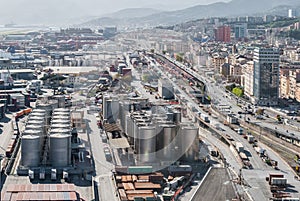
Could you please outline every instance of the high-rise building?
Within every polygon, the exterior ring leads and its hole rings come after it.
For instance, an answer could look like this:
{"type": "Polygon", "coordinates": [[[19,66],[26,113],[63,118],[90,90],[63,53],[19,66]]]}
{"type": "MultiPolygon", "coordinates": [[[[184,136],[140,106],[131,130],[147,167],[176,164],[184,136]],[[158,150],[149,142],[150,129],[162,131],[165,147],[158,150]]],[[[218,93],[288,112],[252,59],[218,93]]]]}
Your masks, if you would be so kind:
{"type": "Polygon", "coordinates": [[[226,43],[230,42],[231,38],[230,39],[231,35],[231,28],[228,26],[222,26],[218,27],[215,31],[215,40],[217,41],[226,42],[226,43]]]}
{"type": "Polygon", "coordinates": [[[247,37],[247,24],[245,23],[239,23],[234,25],[234,30],[235,38],[238,39],[242,39],[247,37]]]}
{"type": "Polygon", "coordinates": [[[279,50],[276,48],[254,48],[254,55],[253,60],[254,62],[253,75],[254,80],[253,87],[254,102],[259,105],[267,105],[265,106],[273,105],[277,105],[279,96],[279,50]]]}

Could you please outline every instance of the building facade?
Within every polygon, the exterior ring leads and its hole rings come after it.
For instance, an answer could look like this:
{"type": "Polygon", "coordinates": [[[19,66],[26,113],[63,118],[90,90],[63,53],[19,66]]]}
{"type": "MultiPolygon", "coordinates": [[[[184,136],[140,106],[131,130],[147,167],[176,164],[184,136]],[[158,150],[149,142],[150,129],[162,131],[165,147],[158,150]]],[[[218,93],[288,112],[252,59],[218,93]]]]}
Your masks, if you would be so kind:
{"type": "Polygon", "coordinates": [[[259,105],[267,105],[265,106],[273,105],[277,105],[279,96],[279,50],[276,48],[254,48],[254,55],[253,59],[254,63],[254,84],[253,86],[254,102],[259,105]]]}
{"type": "Polygon", "coordinates": [[[215,31],[215,40],[217,41],[226,42],[224,43],[229,43],[231,40],[231,28],[228,26],[222,26],[218,27],[215,31]]]}
{"type": "Polygon", "coordinates": [[[238,23],[240,24],[235,24],[234,27],[234,31],[235,39],[243,39],[247,37],[247,24],[245,23],[238,23]]]}

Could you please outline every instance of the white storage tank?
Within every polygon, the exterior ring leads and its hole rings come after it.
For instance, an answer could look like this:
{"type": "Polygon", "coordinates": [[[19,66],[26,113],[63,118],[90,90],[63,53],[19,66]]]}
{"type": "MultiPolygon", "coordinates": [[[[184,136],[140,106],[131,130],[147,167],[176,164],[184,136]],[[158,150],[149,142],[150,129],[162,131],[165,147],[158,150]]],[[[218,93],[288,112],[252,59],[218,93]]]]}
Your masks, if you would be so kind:
{"type": "Polygon", "coordinates": [[[52,118],[52,120],[58,119],[69,120],[70,120],[70,116],[68,114],[67,116],[61,115],[54,115],[52,118]]]}
{"type": "Polygon", "coordinates": [[[52,111],[54,112],[69,112],[71,111],[67,108],[57,108],[52,111]]]}
{"type": "Polygon", "coordinates": [[[55,129],[51,129],[50,132],[51,136],[53,134],[55,134],[70,135],[71,133],[71,129],[69,128],[53,128],[55,129]]]}
{"type": "Polygon", "coordinates": [[[21,139],[21,164],[26,167],[38,167],[40,162],[40,137],[35,135],[23,135],[21,139]]]}
{"type": "Polygon", "coordinates": [[[50,162],[53,167],[65,167],[70,165],[71,163],[71,135],[57,134],[51,134],[50,137],[50,147],[49,145],[50,153],[50,162]]]}
{"type": "Polygon", "coordinates": [[[63,95],[57,95],[52,97],[58,101],[58,108],[65,108],[65,96],[63,95]]]}
{"type": "Polygon", "coordinates": [[[137,143],[138,141],[138,148],[137,152],[138,152],[137,158],[139,162],[143,162],[147,163],[154,162],[156,159],[156,128],[153,126],[144,126],[137,129],[139,129],[137,143]]]}
{"type": "Polygon", "coordinates": [[[199,159],[199,142],[198,129],[197,127],[189,126],[184,126],[180,128],[181,149],[181,153],[183,153],[183,155],[182,160],[191,162],[196,161],[199,159]]]}
{"type": "Polygon", "coordinates": [[[159,157],[164,160],[172,160],[175,155],[176,141],[175,143],[176,134],[177,134],[176,130],[176,126],[173,124],[166,124],[162,123],[164,124],[157,124],[156,130],[157,134],[156,138],[157,142],[157,152],[159,153],[159,157]]]}
{"type": "Polygon", "coordinates": [[[69,124],[65,124],[59,123],[61,124],[51,124],[50,129],[51,127],[51,131],[53,131],[53,129],[70,129],[70,122],[69,124]]]}

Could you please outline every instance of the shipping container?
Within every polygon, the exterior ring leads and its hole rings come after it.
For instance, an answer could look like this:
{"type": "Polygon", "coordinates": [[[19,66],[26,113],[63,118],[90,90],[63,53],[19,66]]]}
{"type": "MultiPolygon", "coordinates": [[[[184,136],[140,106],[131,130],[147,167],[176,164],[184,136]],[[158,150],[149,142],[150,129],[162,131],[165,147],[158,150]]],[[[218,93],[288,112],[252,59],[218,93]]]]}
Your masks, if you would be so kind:
{"type": "Polygon", "coordinates": [[[153,170],[152,166],[128,166],[128,173],[131,174],[140,174],[151,173],[153,170]]]}

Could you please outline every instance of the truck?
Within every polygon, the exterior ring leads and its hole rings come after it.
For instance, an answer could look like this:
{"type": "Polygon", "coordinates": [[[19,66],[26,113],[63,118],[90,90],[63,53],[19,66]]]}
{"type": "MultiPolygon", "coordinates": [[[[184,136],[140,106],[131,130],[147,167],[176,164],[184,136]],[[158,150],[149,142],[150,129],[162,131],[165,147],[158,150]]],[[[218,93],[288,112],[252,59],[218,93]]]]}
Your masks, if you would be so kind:
{"type": "Polygon", "coordinates": [[[28,173],[29,179],[32,180],[34,179],[34,171],[33,170],[29,170],[28,173]]]}
{"type": "Polygon", "coordinates": [[[40,180],[44,180],[45,178],[45,169],[41,169],[39,174],[39,178],[40,180]]]}
{"type": "Polygon", "coordinates": [[[247,139],[249,143],[254,143],[254,141],[255,139],[253,135],[247,135],[247,139]]]}
{"type": "MultiPolygon", "coordinates": [[[[272,185],[272,179],[276,178],[280,178],[283,179],[284,177],[284,175],[279,173],[271,173],[268,175],[270,176],[265,179],[269,182],[269,185],[272,185]]],[[[279,181],[274,181],[277,182],[279,181]]]]}
{"type": "Polygon", "coordinates": [[[287,179],[285,178],[272,178],[270,184],[271,185],[280,186],[285,187],[287,184],[287,179]]]}
{"type": "Polygon", "coordinates": [[[236,146],[235,146],[237,151],[240,152],[244,152],[244,148],[241,142],[236,142],[236,146]]]}
{"type": "Polygon", "coordinates": [[[205,122],[209,123],[210,122],[209,117],[205,114],[201,113],[200,116],[201,119],[205,122]]]}
{"type": "Polygon", "coordinates": [[[51,169],[51,180],[56,180],[57,178],[57,170],[55,169],[51,169]]]}

